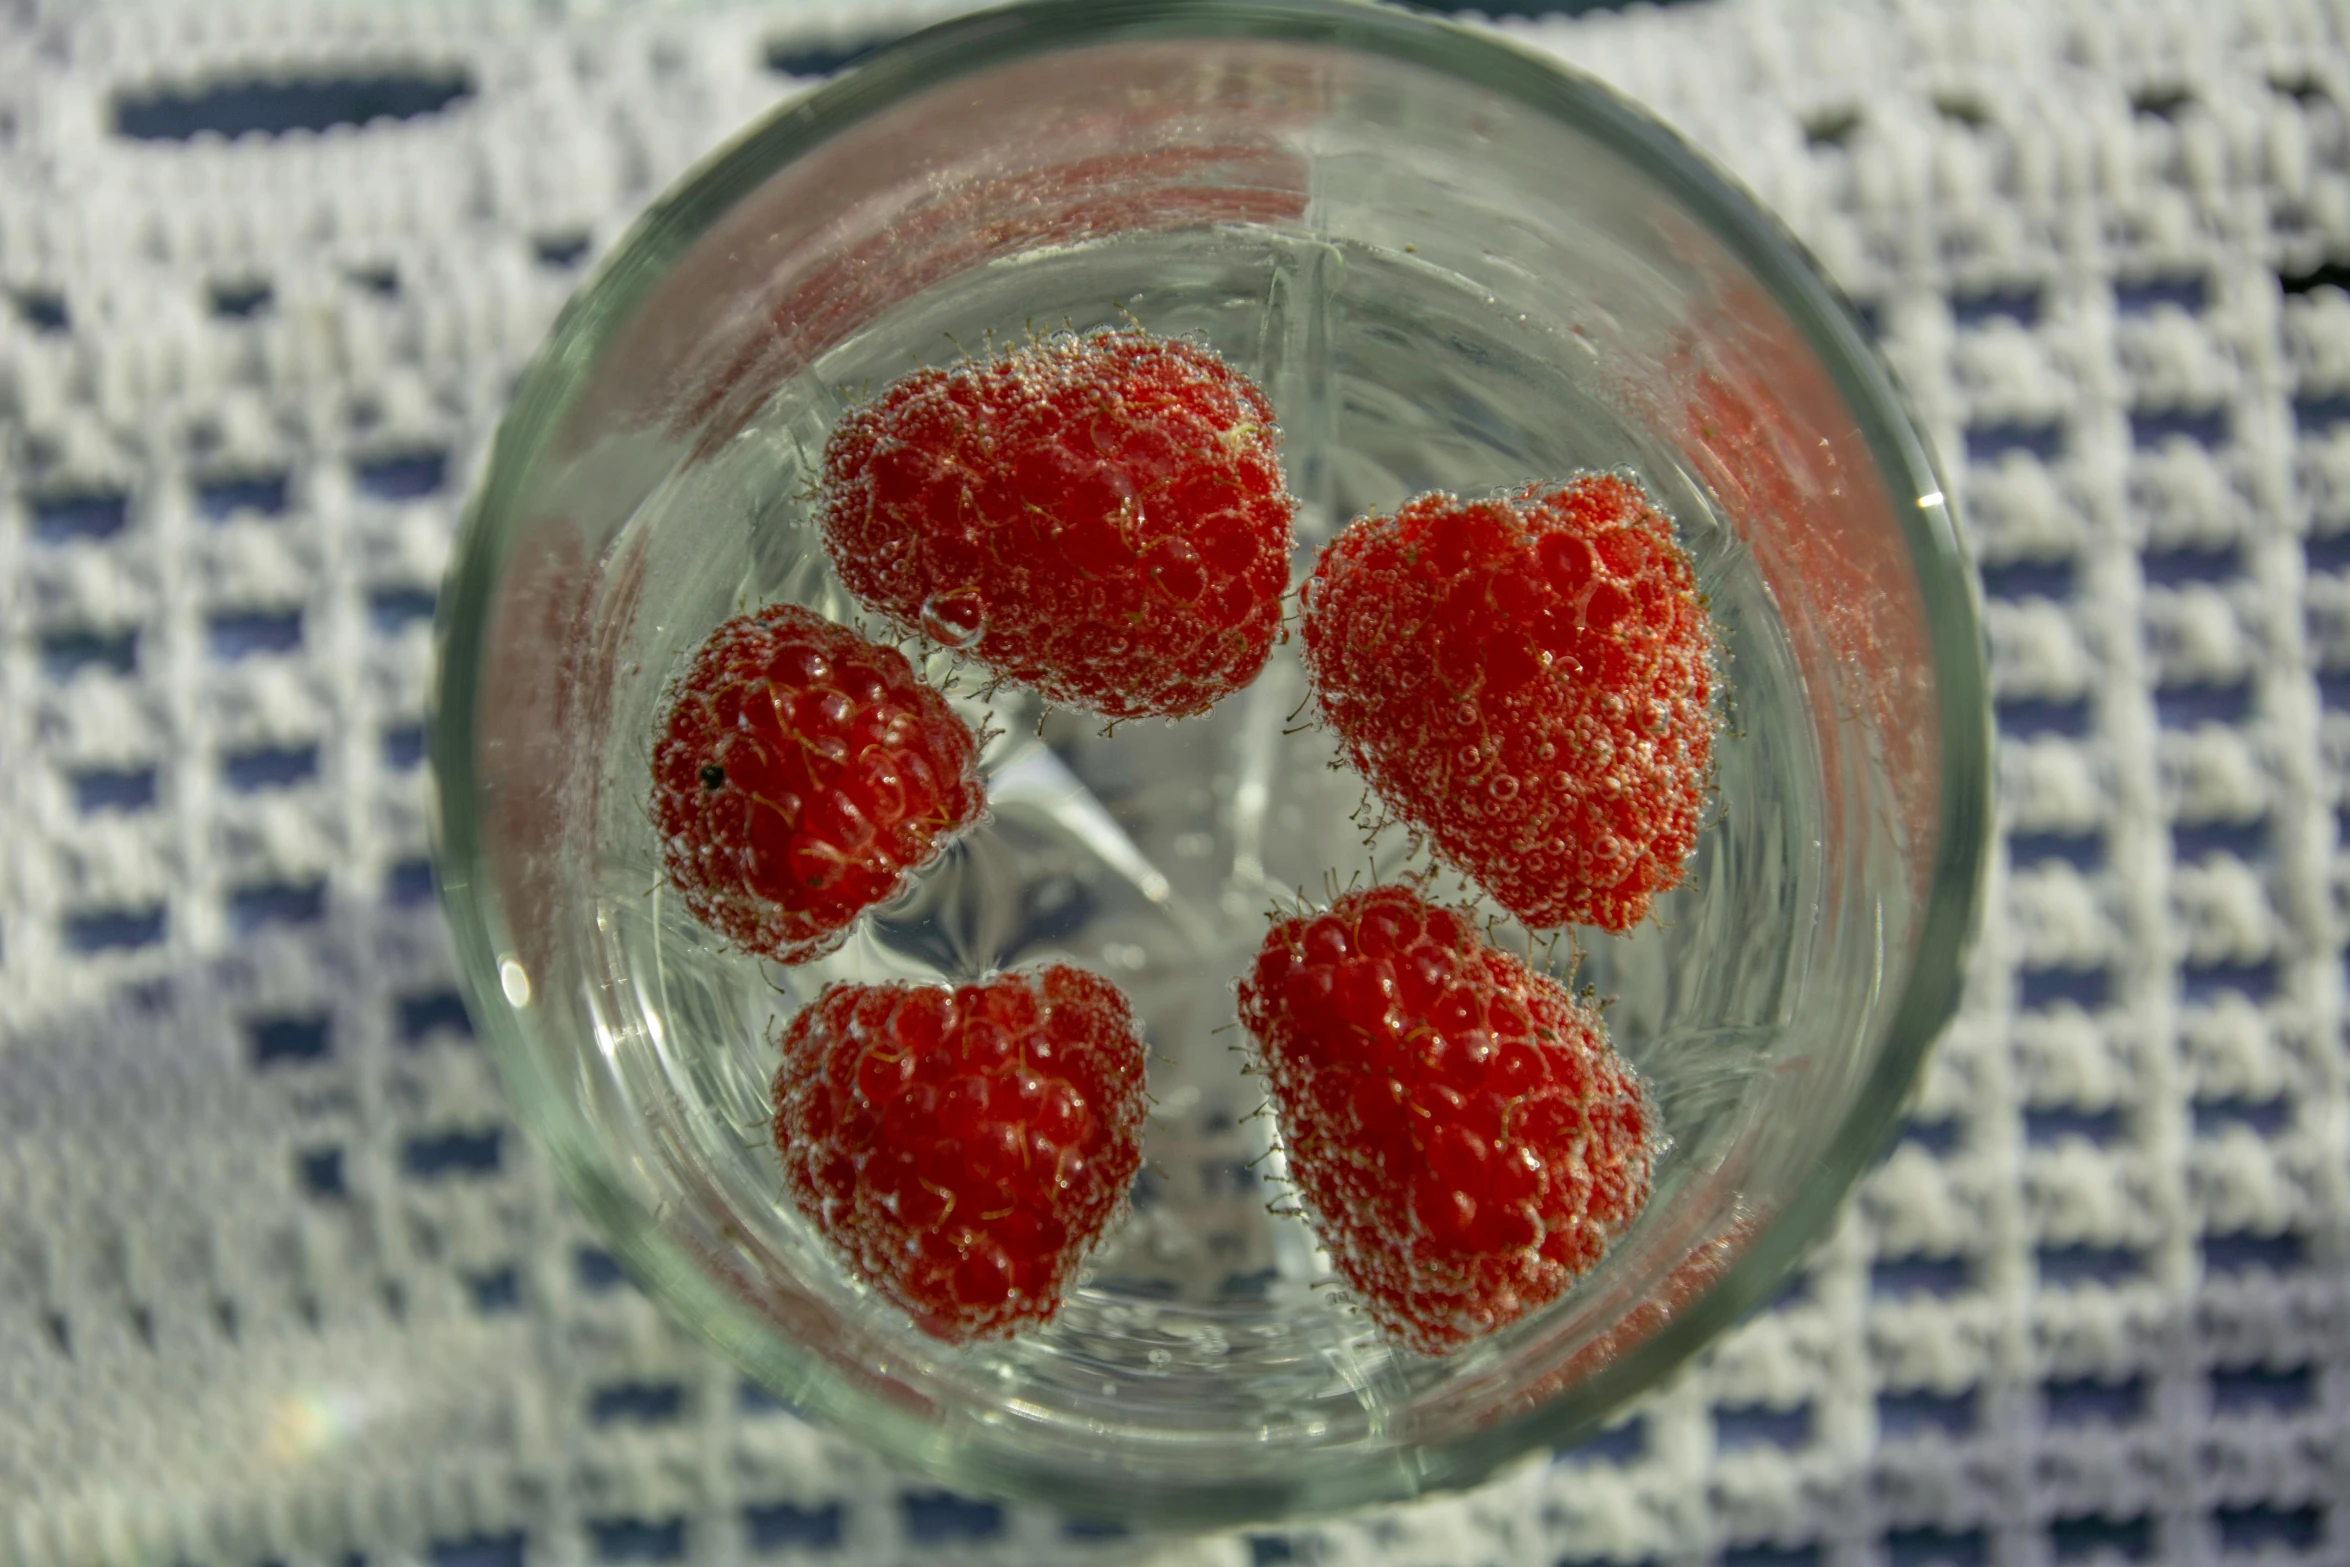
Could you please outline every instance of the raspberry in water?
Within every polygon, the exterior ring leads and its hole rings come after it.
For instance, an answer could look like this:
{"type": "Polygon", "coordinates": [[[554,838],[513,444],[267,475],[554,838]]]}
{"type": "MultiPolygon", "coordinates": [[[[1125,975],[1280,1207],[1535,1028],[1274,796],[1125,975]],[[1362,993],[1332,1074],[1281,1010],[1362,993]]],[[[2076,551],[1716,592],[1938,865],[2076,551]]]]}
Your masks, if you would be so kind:
{"type": "Polygon", "coordinates": [[[825,449],[823,534],[838,575],[866,607],[1056,701],[1116,718],[1196,715],[1247,683],[1263,665],[1280,630],[1294,508],[1279,467],[1271,408],[1257,387],[1206,348],[1133,330],[1044,337],[981,361],[909,373],[840,420],[825,449]]]}
{"type": "Polygon", "coordinates": [[[966,986],[834,985],[799,1014],[787,1030],[774,1091],[774,1134],[791,1200],[829,1239],[854,1273],[936,1337],[952,1342],[1004,1336],[1054,1317],[1084,1255],[1119,1212],[1139,1162],[1145,1064],[1127,1000],[1112,983],[1079,969],[1058,965],[966,986]]]}
{"type": "Polygon", "coordinates": [[[1711,776],[1713,635],[1690,563],[1666,518],[1628,478],[1598,473],[1501,498],[1467,502],[1437,493],[1356,521],[1322,551],[1304,594],[1303,657],[1321,717],[1389,811],[1429,837],[1435,851],[1531,928],[1585,923],[1621,933],[1645,917],[1653,897],[1678,885],[1694,845],[1711,776]]]}
{"type": "Polygon", "coordinates": [[[1400,886],[1382,886],[1340,898],[1328,913],[1277,922],[1240,987],[1239,1016],[1258,1047],[1297,1193],[1336,1269],[1387,1334],[1422,1353],[1444,1354],[1544,1306],[1590,1269],[1641,1208],[1650,1186],[1651,1108],[1632,1070],[1610,1047],[1597,1008],[1475,936],[1459,916],[1400,886]]]}
{"type": "Polygon", "coordinates": [[[934,859],[948,837],[975,822],[984,807],[974,735],[899,653],[795,605],[779,604],[726,621],[710,635],[671,690],[652,758],[652,813],[669,879],[695,918],[744,950],[789,963],[803,962],[838,944],[862,910],[893,895],[909,872],[934,859]]]}

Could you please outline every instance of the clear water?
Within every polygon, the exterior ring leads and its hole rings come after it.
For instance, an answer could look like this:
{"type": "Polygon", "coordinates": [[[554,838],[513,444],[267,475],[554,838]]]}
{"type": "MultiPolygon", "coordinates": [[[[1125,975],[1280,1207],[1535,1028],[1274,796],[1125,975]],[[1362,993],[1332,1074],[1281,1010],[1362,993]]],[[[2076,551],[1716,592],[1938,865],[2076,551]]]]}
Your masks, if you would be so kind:
{"type": "MultiPolygon", "coordinates": [[[[1254,684],[1199,720],[1102,725],[1012,692],[982,704],[946,654],[930,655],[926,672],[998,733],[984,755],[993,815],[824,961],[788,970],[716,944],[665,894],[645,805],[648,749],[663,685],[714,624],[745,608],[785,598],[876,632],[829,570],[812,514],[815,459],[842,408],[908,370],[1032,331],[1125,323],[1205,341],[1263,385],[1279,412],[1289,484],[1301,502],[1293,580],[1349,517],[1435,487],[1471,493],[1629,464],[1677,518],[1721,625],[1730,708],[1718,754],[1721,809],[1685,885],[1631,936],[1538,941],[1502,920],[1497,936],[1610,995],[1613,1036],[1653,1084],[1669,1141],[1645,1225],[1733,1149],[1804,985],[1817,900],[1818,770],[1785,642],[1754,566],[1663,448],[1601,401],[1598,368],[1580,335],[1418,260],[1267,230],[1225,230],[1106,242],[973,270],[879,319],[787,386],[727,449],[679,471],[645,503],[614,550],[607,592],[630,626],[581,922],[609,1015],[628,1014],[607,1041],[631,1098],[661,1105],[681,1144],[670,1152],[750,1249],[894,1331],[782,1199],[766,1103],[779,1026],[829,981],[956,981],[1056,959],[1096,968],[1127,990],[1153,1051],[1146,1161],[1131,1207],[1055,1325],[1015,1342],[949,1351],[903,1327],[892,1352],[1032,1424],[1224,1442],[1253,1422],[1262,1439],[1378,1437],[1390,1417],[1439,1381],[1437,1364],[1385,1347],[1333,1286],[1309,1230],[1286,1201],[1270,1127],[1234,1027],[1234,987],[1277,907],[1411,869],[1400,832],[1367,840],[1355,816],[1362,787],[1300,710],[1305,690],[1294,644],[1282,645],[1254,684]]],[[[1585,1309],[1638,1248],[1639,1231],[1554,1311],[1585,1309]]]]}

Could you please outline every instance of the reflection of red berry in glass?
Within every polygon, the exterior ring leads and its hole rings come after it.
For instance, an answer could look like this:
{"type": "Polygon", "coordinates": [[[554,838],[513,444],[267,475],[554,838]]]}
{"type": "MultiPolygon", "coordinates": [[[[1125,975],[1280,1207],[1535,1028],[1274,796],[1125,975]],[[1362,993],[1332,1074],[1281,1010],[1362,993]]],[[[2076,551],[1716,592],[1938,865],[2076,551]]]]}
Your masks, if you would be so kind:
{"type": "Polygon", "coordinates": [[[826,447],[824,535],[839,577],[865,606],[1055,700],[1115,717],[1197,715],[1252,679],[1279,634],[1295,504],[1283,488],[1270,406],[1251,382],[1202,347],[1130,330],[1045,338],[980,362],[913,372],[843,418],[826,447]]]}
{"type": "Polygon", "coordinates": [[[774,1133],[791,1199],[833,1243],[856,1274],[936,1337],[952,1342],[1003,1336],[1054,1316],[1085,1252],[1115,1217],[1138,1167],[1145,1062],[1127,1001],[1114,985],[1083,970],[1057,965],[966,987],[833,985],[795,1018],[783,1040],[784,1062],[775,1081],[774,1133]]]}
{"type": "Polygon", "coordinates": [[[1693,847],[1711,772],[1713,638],[1690,562],[1666,518],[1629,479],[1591,474],[1564,485],[1481,502],[1423,495],[1394,514],[1362,517],[1323,550],[1305,592],[1304,657],[1322,717],[1390,811],[1429,836],[1435,851],[1530,927],[1587,924],[1622,932],[1646,915],[1653,896],[1678,885],[1693,847]]]}
{"type": "Polygon", "coordinates": [[[1293,1181],[1335,1267],[1387,1333],[1423,1353],[1444,1353],[1542,1307],[1590,1269],[1639,1210],[1649,1190],[1651,1112],[1637,1079],[1609,1045],[1596,1007],[1475,937],[1457,915],[1389,885],[1341,898],[1327,914],[1276,923],[1240,989],[1240,1016],[1260,1050],[1293,1181]]]}
{"type": "Polygon", "coordinates": [[[974,822],[984,806],[974,735],[900,654],[794,605],[777,605],[727,621],[709,636],[671,692],[653,754],[652,812],[669,877],[695,918],[747,951],[789,962],[805,961],[836,945],[862,910],[894,894],[907,872],[932,860],[948,836],[974,822]]]}

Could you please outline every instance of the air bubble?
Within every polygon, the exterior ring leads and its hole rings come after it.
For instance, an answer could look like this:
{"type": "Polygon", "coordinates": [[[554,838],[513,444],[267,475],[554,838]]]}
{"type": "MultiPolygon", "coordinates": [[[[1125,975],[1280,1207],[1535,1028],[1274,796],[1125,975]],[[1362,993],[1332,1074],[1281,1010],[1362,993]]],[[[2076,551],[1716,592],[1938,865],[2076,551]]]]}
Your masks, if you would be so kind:
{"type": "Polygon", "coordinates": [[[1457,722],[1466,725],[1475,723],[1480,715],[1477,706],[1473,701],[1464,700],[1456,706],[1455,715],[1457,722]]]}
{"type": "Polygon", "coordinates": [[[1557,755],[1557,748],[1555,744],[1545,741],[1537,748],[1536,758],[1539,762],[1546,763],[1554,761],[1557,755]]]}
{"type": "Polygon", "coordinates": [[[520,961],[512,956],[503,956],[498,964],[501,990],[512,1007],[518,1010],[528,1007],[531,1003],[533,991],[529,974],[520,961]]]}
{"type": "Polygon", "coordinates": [[[1462,746],[1457,753],[1457,760],[1463,768],[1475,768],[1481,759],[1481,749],[1473,743],[1462,746]]]}
{"type": "Polygon", "coordinates": [[[1496,801],[1508,801],[1517,795],[1520,787],[1518,779],[1512,775],[1504,774],[1493,779],[1488,786],[1488,791],[1496,801]]]}
{"type": "Polygon", "coordinates": [[[820,686],[831,679],[833,672],[831,661],[819,650],[806,647],[792,647],[777,656],[775,667],[794,683],[806,687],[820,686]]]}
{"type": "Polygon", "coordinates": [[[1609,691],[1602,694],[1599,703],[1600,711],[1610,720],[1620,720],[1626,715],[1627,703],[1620,693],[1609,691]]]}
{"type": "Polygon", "coordinates": [[[986,606],[980,591],[974,587],[965,587],[929,597],[921,607],[920,622],[924,634],[941,645],[957,649],[969,648],[981,640],[985,630],[986,606]]]}
{"type": "Polygon", "coordinates": [[[1623,851],[1623,845],[1615,835],[1603,833],[1594,841],[1593,850],[1596,857],[1605,861],[1612,861],[1618,858],[1623,851]]]}

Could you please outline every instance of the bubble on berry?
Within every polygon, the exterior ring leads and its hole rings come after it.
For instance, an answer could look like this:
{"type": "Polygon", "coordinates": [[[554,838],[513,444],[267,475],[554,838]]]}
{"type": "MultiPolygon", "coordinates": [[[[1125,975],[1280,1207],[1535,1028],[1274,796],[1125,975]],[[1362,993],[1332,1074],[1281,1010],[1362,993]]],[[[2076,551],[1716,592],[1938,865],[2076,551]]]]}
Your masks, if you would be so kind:
{"type": "Polygon", "coordinates": [[[1462,745],[1458,753],[1458,763],[1465,768],[1475,768],[1481,757],[1481,750],[1475,743],[1462,745]]]}
{"type": "Polygon", "coordinates": [[[812,647],[797,646],[786,649],[775,661],[775,666],[782,678],[791,683],[807,686],[816,686],[830,679],[832,674],[832,662],[820,651],[812,647]]]}
{"type": "Polygon", "coordinates": [[[1455,709],[1456,720],[1463,725],[1475,724],[1479,715],[1478,707],[1473,701],[1462,700],[1455,709]]]}
{"type": "Polygon", "coordinates": [[[1593,844],[1593,854],[1601,860],[1612,861],[1619,857],[1623,851],[1622,842],[1613,833],[1603,833],[1598,836],[1593,844]]]}
{"type": "Polygon", "coordinates": [[[1536,760],[1543,763],[1548,763],[1556,759],[1557,753],[1557,748],[1555,744],[1545,741],[1536,748],[1536,760]]]}
{"type": "Polygon", "coordinates": [[[1506,801],[1516,797],[1521,785],[1516,777],[1504,774],[1493,779],[1488,786],[1489,793],[1498,801],[1506,801]]]}
{"type": "Polygon", "coordinates": [[[921,606],[920,623],[923,633],[933,641],[949,648],[962,649],[974,646],[985,636],[986,607],[983,595],[977,587],[964,587],[944,593],[931,595],[921,606]]]}

